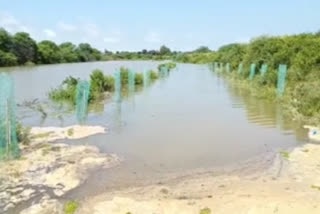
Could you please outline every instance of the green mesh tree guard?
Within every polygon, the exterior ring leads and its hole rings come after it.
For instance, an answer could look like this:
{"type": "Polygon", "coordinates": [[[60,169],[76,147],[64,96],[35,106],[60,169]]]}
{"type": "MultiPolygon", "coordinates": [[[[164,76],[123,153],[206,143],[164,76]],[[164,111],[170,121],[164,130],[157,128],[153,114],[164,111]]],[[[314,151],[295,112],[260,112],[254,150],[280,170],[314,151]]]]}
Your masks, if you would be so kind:
{"type": "Polygon", "coordinates": [[[169,75],[169,71],[167,66],[161,66],[160,69],[160,73],[159,71],[160,78],[164,78],[168,76],[169,75]]]}
{"type": "Polygon", "coordinates": [[[121,87],[122,89],[121,82],[121,75],[120,71],[116,71],[114,75],[114,98],[116,102],[120,102],[121,100],[121,87]]]}
{"type": "Polygon", "coordinates": [[[242,74],[243,70],[243,64],[241,62],[238,66],[238,74],[242,74]]]}
{"type": "Polygon", "coordinates": [[[214,62],[214,72],[218,72],[218,68],[219,70],[218,66],[218,62],[214,62]]]}
{"type": "Polygon", "coordinates": [[[88,107],[90,92],[90,83],[87,81],[79,81],[77,85],[76,96],[76,113],[78,121],[80,124],[84,124],[86,120],[88,111],[88,107]]]}
{"type": "Polygon", "coordinates": [[[221,72],[225,71],[223,69],[223,63],[220,63],[220,66],[219,71],[221,72]]]}
{"type": "Polygon", "coordinates": [[[130,70],[128,76],[128,91],[131,96],[134,92],[135,90],[135,74],[134,72],[130,70]]]}
{"type": "Polygon", "coordinates": [[[150,84],[150,76],[151,72],[152,71],[148,70],[144,72],[144,78],[143,85],[144,83],[144,88],[147,88],[150,84]]]}
{"type": "Polygon", "coordinates": [[[277,94],[278,96],[282,96],[285,90],[286,79],[287,69],[287,65],[279,65],[278,75],[277,86],[277,94]]]}
{"type": "Polygon", "coordinates": [[[6,74],[0,74],[0,159],[5,160],[3,159],[8,159],[17,158],[19,155],[19,150],[17,137],[16,126],[16,119],[15,112],[16,106],[14,98],[14,83],[12,77],[6,74]]]}
{"type": "Polygon", "coordinates": [[[266,74],[266,73],[268,69],[268,65],[267,64],[263,64],[261,67],[260,73],[262,77],[263,76],[266,74]]]}
{"type": "Polygon", "coordinates": [[[230,73],[228,72],[232,71],[230,69],[230,63],[227,63],[226,66],[226,72],[230,73]]]}
{"type": "Polygon", "coordinates": [[[255,64],[251,64],[250,68],[249,79],[250,80],[252,80],[253,79],[255,75],[256,65],[255,64]]]}

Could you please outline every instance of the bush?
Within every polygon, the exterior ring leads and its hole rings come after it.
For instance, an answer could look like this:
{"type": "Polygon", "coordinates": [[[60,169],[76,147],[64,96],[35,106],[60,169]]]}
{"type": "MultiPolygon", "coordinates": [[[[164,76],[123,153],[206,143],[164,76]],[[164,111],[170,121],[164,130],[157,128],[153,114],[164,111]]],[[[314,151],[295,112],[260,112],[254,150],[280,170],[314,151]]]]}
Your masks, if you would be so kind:
{"type": "MultiPolygon", "coordinates": [[[[114,91],[114,82],[115,80],[113,76],[108,75],[104,75],[102,71],[98,69],[95,69],[90,76],[90,93],[89,102],[93,102],[93,101],[98,99],[103,98],[103,93],[107,91],[111,92],[114,91]]],[[[49,93],[49,98],[55,101],[67,101],[75,104],[76,96],[77,85],[80,80],[70,76],[68,76],[57,89],[52,89],[49,93]]],[[[126,68],[122,67],[120,68],[121,80],[121,84],[123,89],[125,89],[127,84],[128,86],[129,70],[126,68]]],[[[139,86],[143,85],[144,78],[143,73],[135,73],[135,85],[139,86]]],[[[151,70],[150,75],[151,80],[156,80],[158,77],[158,73],[151,70]]]]}
{"type": "Polygon", "coordinates": [[[121,67],[120,69],[121,81],[121,85],[124,86],[128,84],[129,73],[129,69],[124,67],[121,67]]]}
{"type": "Polygon", "coordinates": [[[79,79],[70,76],[66,78],[58,88],[54,89],[52,89],[49,93],[49,98],[55,101],[67,101],[71,102],[75,104],[76,90],[76,89],[79,79]]]}
{"type": "Polygon", "coordinates": [[[144,77],[143,79],[143,73],[136,73],[135,76],[135,85],[143,85],[143,81],[144,77]]]}
{"type": "Polygon", "coordinates": [[[79,204],[77,201],[69,201],[64,204],[64,208],[63,209],[65,214],[74,214],[78,208],[79,204]]]}
{"type": "Polygon", "coordinates": [[[91,90],[91,94],[97,93],[101,93],[105,91],[106,86],[105,81],[105,77],[102,71],[98,69],[95,69],[90,76],[90,82],[91,90]]]}
{"type": "Polygon", "coordinates": [[[29,127],[23,127],[23,125],[22,124],[18,122],[16,125],[16,129],[17,137],[18,142],[23,144],[24,145],[29,145],[30,143],[30,134],[31,128],[29,127]]]}
{"type": "Polygon", "coordinates": [[[150,76],[151,80],[155,80],[158,79],[158,73],[152,70],[150,72],[150,76]]]}
{"type": "Polygon", "coordinates": [[[0,50],[0,66],[14,66],[18,64],[18,60],[17,58],[14,54],[10,53],[4,52],[0,50]]]}
{"type": "Polygon", "coordinates": [[[316,82],[310,82],[300,83],[296,85],[292,91],[291,98],[292,96],[291,102],[292,106],[301,114],[305,116],[310,117],[318,116],[320,113],[320,95],[319,91],[320,87],[320,82],[318,81],[316,82]]]}
{"type": "Polygon", "coordinates": [[[104,79],[104,90],[107,91],[113,91],[114,89],[114,78],[112,76],[108,75],[106,75],[104,79]]]}
{"type": "Polygon", "coordinates": [[[168,69],[168,71],[170,71],[176,67],[176,64],[171,62],[166,63],[160,64],[158,66],[158,71],[162,71],[161,70],[162,67],[167,67],[168,69]]]}

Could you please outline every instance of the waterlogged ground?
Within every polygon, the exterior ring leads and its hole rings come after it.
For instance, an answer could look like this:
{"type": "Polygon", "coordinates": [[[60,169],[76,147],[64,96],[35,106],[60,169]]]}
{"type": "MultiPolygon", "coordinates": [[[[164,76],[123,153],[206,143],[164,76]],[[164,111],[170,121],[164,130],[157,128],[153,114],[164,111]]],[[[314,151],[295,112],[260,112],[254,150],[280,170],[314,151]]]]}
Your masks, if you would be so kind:
{"type": "MultiPolygon", "coordinates": [[[[115,103],[110,99],[93,107],[88,117],[88,124],[107,127],[107,133],[79,140],[62,141],[65,143],[97,146],[101,152],[118,154],[124,160],[120,165],[111,169],[93,172],[87,182],[66,196],[67,199],[79,199],[106,191],[157,182],[164,180],[171,176],[190,174],[219,168],[220,169],[241,165],[247,168],[253,165],[258,169],[267,167],[269,158],[277,155],[281,152],[305,143],[307,135],[301,125],[285,117],[280,107],[275,104],[262,101],[249,96],[243,91],[234,86],[229,85],[220,77],[210,71],[207,66],[183,64],[179,64],[176,70],[172,71],[168,78],[161,79],[150,86],[138,92],[133,96],[123,98],[121,103],[115,103]]],[[[97,68],[101,69],[106,73],[112,73],[121,66],[125,66],[137,72],[142,72],[148,69],[157,67],[158,62],[100,62],[96,63],[72,64],[17,68],[10,68],[10,73],[16,81],[16,94],[18,103],[33,101],[41,105],[48,114],[47,117],[25,105],[18,107],[18,116],[26,125],[37,126],[67,126],[76,123],[72,109],[62,108],[49,102],[46,98],[46,94],[50,88],[55,87],[66,77],[70,75],[84,79],[88,79],[91,71],[97,68]]]]}

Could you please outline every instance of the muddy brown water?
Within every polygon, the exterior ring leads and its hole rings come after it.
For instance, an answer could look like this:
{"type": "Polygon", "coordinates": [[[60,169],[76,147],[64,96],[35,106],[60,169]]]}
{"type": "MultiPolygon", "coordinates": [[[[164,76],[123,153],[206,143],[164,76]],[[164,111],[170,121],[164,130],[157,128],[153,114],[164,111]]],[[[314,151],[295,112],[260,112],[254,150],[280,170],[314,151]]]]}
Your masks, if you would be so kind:
{"type": "MultiPolygon", "coordinates": [[[[102,172],[98,171],[80,188],[72,192],[69,196],[73,198],[82,197],[112,188],[117,188],[160,180],[168,174],[177,173],[185,173],[193,170],[227,166],[236,163],[240,163],[249,159],[262,156],[271,151],[277,152],[291,148],[307,141],[306,131],[302,129],[301,125],[284,116],[281,107],[272,102],[268,102],[252,97],[242,90],[229,84],[221,77],[210,71],[206,65],[178,64],[178,68],[171,72],[169,77],[160,79],[150,86],[132,96],[123,98],[121,103],[117,103],[110,100],[96,106],[95,110],[88,114],[88,125],[102,125],[108,128],[108,134],[99,135],[76,141],[67,141],[73,144],[88,144],[97,146],[102,152],[115,153],[121,156],[124,160],[121,165],[113,169],[102,172]]],[[[88,79],[92,70],[97,68],[101,69],[106,73],[111,74],[121,66],[128,67],[137,72],[142,72],[150,68],[155,69],[160,62],[132,62],[123,61],[119,62],[99,62],[76,64],[69,64],[3,69],[1,71],[7,71],[15,78],[17,103],[38,99],[44,104],[46,111],[51,112],[47,118],[41,118],[40,114],[25,107],[18,107],[18,116],[26,125],[39,126],[64,126],[76,123],[76,119],[72,110],[56,112],[47,99],[47,91],[61,83],[64,78],[70,75],[84,79],[88,79]]]]}

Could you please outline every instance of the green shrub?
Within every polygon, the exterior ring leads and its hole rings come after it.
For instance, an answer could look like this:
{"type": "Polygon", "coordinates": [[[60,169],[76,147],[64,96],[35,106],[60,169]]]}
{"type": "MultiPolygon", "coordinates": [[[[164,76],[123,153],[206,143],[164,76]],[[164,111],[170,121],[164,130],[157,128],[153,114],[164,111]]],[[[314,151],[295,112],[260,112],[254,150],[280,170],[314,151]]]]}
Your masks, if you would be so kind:
{"type": "Polygon", "coordinates": [[[292,106],[300,113],[305,116],[310,117],[318,116],[320,113],[320,95],[319,91],[320,87],[320,81],[315,81],[311,82],[306,82],[295,84],[295,86],[291,93],[291,98],[292,96],[291,102],[292,106]]]}
{"type": "Polygon", "coordinates": [[[30,134],[31,128],[29,127],[25,127],[20,123],[18,122],[16,125],[17,138],[18,142],[23,144],[24,145],[29,145],[31,140],[30,139],[30,134]]]}
{"type": "Polygon", "coordinates": [[[35,66],[36,64],[35,63],[31,61],[28,61],[23,65],[28,66],[35,66]]]}
{"type": "Polygon", "coordinates": [[[70,137],[74,135],[74,130],[75,129],[71,128],[67,130],[67,135],[70,137]]]}
{"type": "Polygon", "coordinates": [[[153,81],[157,79],[158,79],[158,73],[152,70],[150,72],[150,77],[152,81],[153,79],[153,81]]]}
{"type": "Polygon", "coordinates": [[[95,70],[94,70],[90,76],[90,81],[91,91],[92,95],[94,93],[101,93],[105,91],[105,78],[104,74],[101,70],[97,69],[95,70]]]}
{"type": "Polygon", "coordinates": [[[121,85],[124,86],[128,84],[129,73],[129,69],[124,67],[121,67],[120,69],[121,81],[121,85]]]}
{"type": "Polygon", "coordinates": [[[144,77],[143,78],[143,73],[136,73],[135,76],[135,85],[143,85],[143,81],[144,77]]]}
{"type": "Polygon", "coordinates": [[[169,69],[170,70],[176,68],[176,63],[170,62],[168,63],[167,64],[167,65],[169,69]]]}
{"type": "Polygon", "coordinates": [[[104,90],[107,91],[114,91],[114,77],[109,75],[106,75],[104,79],[104,90]]]}
{"type": "Polygon", "coordinates": [[[163,63],[158,65],[158,71],[161,71],[162,66],[163,67],[167,67],[168,69],[168,71],[170,71],[176,67],[176,64],[172,62],[167,62],[169,63],[163,63]]]}
{"type": "Polygon", "coordinates": [[[74,214],[77,209],[78,209],[79,203],[76,201],[69,201],[64,204],[64,209],[63,209],[65,214],[74,214]]]}
{"type": "Polygon", "coordinates": [[[76,89],[79,79],[77,79],[71,76],[70,76],[66,78],[58,88],[54,89],[52,89],[49,93],[49,98],[55,101],[68,101],[74,103],[75,103],[76,89]]]}
{"type": "Polygon", "coordinates": [[[200,210],[200,214],[211,214],[211,209],[207,208],[202,209],[200,210]]]}

